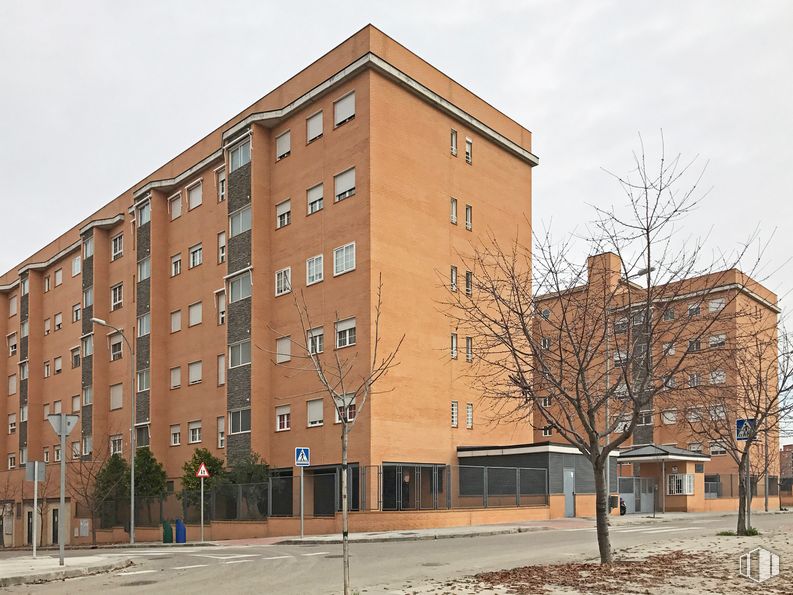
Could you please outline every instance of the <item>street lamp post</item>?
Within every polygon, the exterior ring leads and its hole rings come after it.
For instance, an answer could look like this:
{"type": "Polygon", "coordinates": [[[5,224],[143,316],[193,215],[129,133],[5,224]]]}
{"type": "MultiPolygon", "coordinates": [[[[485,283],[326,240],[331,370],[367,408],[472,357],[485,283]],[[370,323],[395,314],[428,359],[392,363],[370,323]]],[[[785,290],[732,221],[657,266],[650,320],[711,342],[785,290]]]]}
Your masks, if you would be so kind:
{"type": "Polygon", "coordinates": [[[136,446],[135,423],[136,394],[135,375],[134,348],[123,331],[118,328],[108,324],[105,320],[97,318],[91,318],[91,322],[97,325],[109,328],[120,334],[126,344],[129,351],[130,365],[131,410],[130,417],[130,448],[131,452],[130,457],[130,544],[135,544],[135,462],[136,446]]]}

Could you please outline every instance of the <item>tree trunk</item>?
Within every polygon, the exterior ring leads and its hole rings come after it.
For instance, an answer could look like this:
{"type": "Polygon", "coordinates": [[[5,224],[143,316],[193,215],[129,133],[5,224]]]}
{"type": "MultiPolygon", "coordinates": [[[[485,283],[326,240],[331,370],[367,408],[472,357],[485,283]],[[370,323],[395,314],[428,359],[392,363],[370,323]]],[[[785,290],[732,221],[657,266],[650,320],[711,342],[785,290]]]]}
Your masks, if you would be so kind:
{"type": "Polygon", "coordinates": [[[745,468],[747,461],[745,457],[742,457],[738,467],[739,473],[739,497],[738,516],[736,534],[745,536],[747,534],[746,515],[746,492],[746,475],[745,468]]]}
{"type": "Polygon", "coordinates": [[[610,545],[610,539],[608,523],[608,496],[606,487],[605,466],[603,462],[599,458],[594,461],[593,469],[595,478],[596,498],[596,511],[597,535],[601,564],[612,564],[612,553],[610,545]]]}
{"type": "Polygon", "coordinates": [[[342,470],[341,487],[342,517],[343,566],[344,595],[349,595],[350,589],[349,564],[348,518],[348,491],[347,487],[348,479],[348,425],[345,421],[342,425],[342,470]]]}
{"type": "Polygon", "coordinates": [[[92,546],[97,546],[96,531],[96,522],[97,518],[96,511],[92,509],[91,514],[91,524],[92,542],[92,546]]]}

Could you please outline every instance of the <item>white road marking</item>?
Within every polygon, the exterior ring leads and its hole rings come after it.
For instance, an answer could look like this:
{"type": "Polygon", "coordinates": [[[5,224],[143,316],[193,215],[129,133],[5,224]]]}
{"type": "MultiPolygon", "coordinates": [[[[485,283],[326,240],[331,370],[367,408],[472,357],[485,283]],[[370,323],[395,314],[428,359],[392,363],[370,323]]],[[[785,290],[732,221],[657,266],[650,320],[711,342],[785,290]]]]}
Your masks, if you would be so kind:
{"type": "Polygon", "coordinates": [[[698,527],[673,527],[675,528],[670,528],[652,529],[647,531],[646,533],[651,534],[663,533],[667,532],[678,531],[694,530],[701,529],[698,527]]]}
{"type": "Polygon", "coordinates": [[[264,557],[260,559],[265,560],[274,560],[279,559],[294,558],[294,556],[288,555],[281,555],[283,556],[264,557]]]}
{"type": "Polygon", "coordinates": [[[136,557],[149,556],[161,556],[166,555],[172,552],[153,552],[149,553],[137,552],[129,552],[127,553],[112,553],[102,554],[111,557],[131,557],[138,556],[136,557]]]}
{"type": "Polygon", "coordinates": [[[207,565],[209,564],[197,564],[195,565],[191,565],[176,567],[172,568],[172,570],[183,570],[209,566],[207,565]]]}
{"type": "Polygon", "coordinates": [[[249,559],[245,559],[243,560],[230,560],[223,563],[228,564],[232,564],[247,563],[252,562],[254,561],[249,559]]]}
{"type": "Polygon", "coordinates": [[[201,557],[214,559],[221,560],[228,560],[242,558],[257,557],[259,554],[241,554],[221,555],[199,554],[193,554],[197,557],[201,557]]]}
{"type": "Polygon", "coordinates": [[[120,571],[119,576],[127,576],[143,574],[152,573],[156,572],[158,571],[153,569],[151,570],[143,570],[133,571],[121,572],[120,571]]]}
{"type": "Polygon", "coordinates": [[[311,556],[326,555],[330,552],[315,552],[313,553],[308,553],[300,554],[303,556],[311,556]]]}

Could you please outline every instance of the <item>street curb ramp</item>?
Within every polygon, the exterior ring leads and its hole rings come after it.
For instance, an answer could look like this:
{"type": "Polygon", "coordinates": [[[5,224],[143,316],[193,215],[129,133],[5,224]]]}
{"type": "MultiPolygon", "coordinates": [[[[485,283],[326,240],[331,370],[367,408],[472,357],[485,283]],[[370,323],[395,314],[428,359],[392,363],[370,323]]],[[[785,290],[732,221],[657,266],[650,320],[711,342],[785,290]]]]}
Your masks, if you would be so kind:
{"type": "Polygon", "coordinates": [[[47,571],[35,574],[23,575],[0,578],[0,588],[28,584],[38,584],[105,573],[123,569],[133,565],[133,561],[128,559],[82,568],[66,568],[53,571],[47,571]]]}

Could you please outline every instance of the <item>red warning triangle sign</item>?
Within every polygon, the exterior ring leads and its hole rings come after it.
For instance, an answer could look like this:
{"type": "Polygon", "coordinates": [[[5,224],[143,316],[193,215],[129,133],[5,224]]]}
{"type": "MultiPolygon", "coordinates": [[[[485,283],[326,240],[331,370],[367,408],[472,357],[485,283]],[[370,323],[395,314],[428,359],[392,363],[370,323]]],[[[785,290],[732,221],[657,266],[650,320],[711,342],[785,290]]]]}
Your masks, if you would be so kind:
{"type": "Polygon", "coordinates": [[[210,475],[206,466],[205,463],[202,462],[196,472],[195,476],[198,478],[208,478],[211,476],[210,475]]]}

